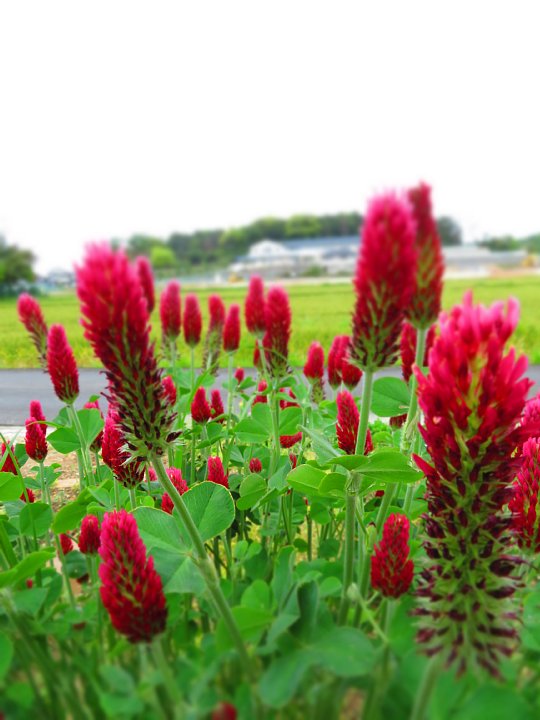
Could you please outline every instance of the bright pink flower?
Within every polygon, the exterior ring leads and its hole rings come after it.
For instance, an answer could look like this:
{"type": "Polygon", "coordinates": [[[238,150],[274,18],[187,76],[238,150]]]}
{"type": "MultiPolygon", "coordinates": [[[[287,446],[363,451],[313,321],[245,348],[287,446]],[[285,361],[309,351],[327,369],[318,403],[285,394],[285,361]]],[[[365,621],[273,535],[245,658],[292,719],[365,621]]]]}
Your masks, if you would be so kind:
{"type": "Polygon", "coordinates": [[[302,437],[302,432],[298,432],[292,435],[284,435],[280,436],[280,447],[287,449],[293,447],[297,443],[301,441],[302,437]]]}
{"type": "Polygon", "coordinates": [[[167,399],[171,406],[175,406],[177,399],[177,392],[176,387],[173,380],[171,376],[167,375],[162,380],[162,386],[164,390],[167,399]]]}
{"type": "Polygon", "coordinates": [[[167,615],[166,602],[161,579],[154,568],[153,557],[147,557],[145,546],[139,534],[135,518],[125,511],[106,513],[102,526],[99,554],[103,560],[98,570],[102,583],[100,590],[102,601],[109,614],[113,626],[132,643],[148,642],[165,630],[167,615]]]}
{"type": "MultiPolygon", "coordinates": [[[[14,461],[11,455],[7,451],[7,446],[3,441],[0,447],[0,472],[10,472],[17,475],[17,469],[14,461]],[[1,461],[5,454],[5,460],[1,461]]],[[[11,445],[11,450],[14,455],[14,449],[11,445]]]]}
{"type": "Polygon", "coordinates": [[[392,194],[375,197],[369,204],[362,231],[362,238],[354,283],[356,294],[356,301],[353,315],[352,358],[364,370],[373,370],[395,363],[398,351],[401,326],[411,299],[416,271],[416,252],[414,246],[415,226],[409,206],[405,201],[392,194]]]}
{"type": "MultiPolygon", "coordinates": [[[[167,469],[167,475],[180,495],[182,495],[189,490],[186,482],[183,478],[180,470],[172,467],[167,469]]],[[[161,509],[168,514],[172,514],[174,504],[168,493],[166,491],[161,498],[161,509]]]]}
{"type": "Polygon", "coordinates": [[[209,369],[212,373],[216,374],[219,366],[219,358],[222,342],[223,331],[225,322],[225,306],[222,299],[217,295],[210,295],[208,299],[209,317],[209,324],[203,348],[203,368],[209,369]]]}
{"type": "Polygon", "coordinates": [[[266,329],[265,303],[264,292],[264,284],[262,278],[254,274],[250,279],[248,291],[245,302],[245,320],[246,326],[249,332],[259,338],[262,338],[266,329]]]}
{"type": "MultiPolygon", "coordinates": [[[[20,500],[24,502],[27,502],[27,501],[26,494],[27,494],[28,496],[28,501],[30,503],[34,503],[35,501],[35,497],[34,493],[30,488],[26,488],[26,492],[27,493],[23,492],[20,497],[20,500]]],[[[4,472],[7,470],[3,470],[4,472]]]]}
{"type": "Polygon", "coordinates": [[[237,368],[234,374],[235,379],[237,380],[238,384],[241,384],[244,379],[245,375],[244,369],[240,367],[238,368],[237,368]]]}
{"type": "Polygon", "coordinates": [[[109,391],[118,409],[123,432],[131,453],[140,459],[147,458],[150,453],[163,454],[172,440],[178,435],[170,430],[174,419],[174,410],[167,401],[161,382],[162,376],[149,335],[150,328],[148,306],[138,276],[122,251],[114,251],[105,244],[97,244],[89,247],[82,267],[77,268],[77,291],[80,300],[86,339],[90,341],[95,353],[104,365],[109,382],[109,391]]]}
{"type": "Polygon", "coordinates": [[[420,183],[417,187],[408,191],[408,195],[416,225],[415,247],[417,256],[417,268],[414,281],[415,286],[407,316],[412,325],[418,328],[427,329],[437,320],[441,307],[444,265],[441,243],[436,223],[433,216],[431,202],[431,189],[426,183],[420,183]]]}
{"type": "Polygon", "coordinates": [[[319,342],[313,342],[308,349],[308,354],[306,362],[304,366],[304,375],[309,380],[311,387],[311,396],[314,402],[318,404],[324,399],[324,386],[323,382],[324,372],[324,351],[319,342]]]}
{"type": "Polygon", "coordinates": [[[64,556],[72,552],[74,548],[74,544],[72,539],[68,535],[61,533],[59,537],[62,553],[64,556]]]}
{"type": "Polygon", "coordinates": [[[521,465],[517,474],[517,478],[513,485],[513,496],[509,504],[512,515],[513,529],[521,548],[530,550],[535,553],[540,552],[540,510],[538,502],[540,473],[540,438],[530,438],[523,445],[521,465]]]}
{"type": "Polygon", "coordinates": [[[148,313],[151,314],[155,306],[155,296],[153,272],[151,264],[147,257],[143,256],[138,256],[135,260],[135,268],[147,303],[148,313]]]}
{"type": "Polygon", "coordinates": [[[340,359],[341,365],[341,379],[349,391],[352,391],[359,383],[363,374],[362,370],[351,362],[351,341],[348,335],[342,336],[341,355],[340,359]]]}
{"type": "MultiPolygon", "coordinates": [[[[211,412],[212,420],[223,416],[225,412],[221,395],[220,391],[218,389],[214,389],[211,393],[211,412]]],[[[220,422],[224,421],[224,417],[221,417],[220,422]]]]}
{"type": "MultiPolygon", "coordinates": [[[[96,453],[100,451],[101,449],[103,437],[103,431],[101,431],[94,440],[91,445],[90,448],[91,451],[96,453]]],[[[100,408],[98,400],[93,400],[95,401],[90,401],[84,404],[84,409],[97,409],[103,419],[103,414],[100,408]]]]}
{"type": "Polygon", "coordinates": [[[328,366],[327,370],[328,374],[328,381],[332,388],[335,389],[342,383],[342,363],[347,351],[349,339],[345,334],[334,338],[328,355],[328,366]]]}
{"type": "MultiPolygon", "coordinates": [[[[408,383],[412,373],[416,352],[417,330],[409,322],[404,322],[400,343],[400,347],[402,367],[402,373],[404,380],[408,383]]],[[[435,336],[435,327],[433,326],[428,330],[426,338],[426,343],[423,366],[427,366],[428,362],[430,348],[432,347],[435,336]]]]}
{"type": "Polygon", "coordinates": [[[37,351],[40,363],[43,368],[47,368],[47,342],[48,330],[41,307],[35,298],[26,293],[22,293],[18,299],[17,306],[19,318],[29,334],[37,351]]]}
{"type": "Polygon", "coordinates": [[[179,335],[181,330],[181,305],[180,284],[173,280],[168,283],[162,293],[160,299],[160,314],[163,339],[168,342],[175,342],[179,335]]]}
{"type": "Polygon", "coordinates": [[[337,419],[336,430],[338,442],[338,447],[343,450],[346,454],[355,454],[359,423],[359,412],[353,397],[348,391],[345,390],[338,393],[336,400],[337,404],[337,419]]]}
{"type": "Polygon", "coordinates": [[[205,423],[210,420],[212,413],[211,407],[208,402],[206,395],[206,391],[203,387],[199,387],[196,391],[191,406],[191,413],[193,421],[200,423],[205,423]]]}
{"type": "Polygon", "coordinates": [[[374,547],[374,553],[371,559],[371,586],[385,597],[397,598],[407,592],[413,580],[414,568],[413,562],[409,557],[409,521],[405,515],[394,513],[389,516],[384,524],[381,542],[374,547]]]}
{"type": "Polygon", "coordinates": [[[48,449],[44,427],[36,422],[35,418],[29,417],[25,423],[26,430],[25,441],[25,447],[27,455],[33,460],[37,462],[42,462],[47,456],[48,449]]]}
{"type": "Polygon", "coordinates": [[[184,338],[187,345],[193,348],[200,342],[202,329],[202,316],[199,303],[197,296],[189,294],[185,297],[183,321],[183,326],[184,338]]]}
{"type": "Polygon", "coordinates": [[[263,346],[265,350],[266,363],[273,377],[283,377],[286,373],[288,362],[288,347],[291,331],[291,313],[288,295],[281,287],[275,286],[268,291],[265,313],[266,332],[263,339],[263,346]]]}
{"type": "Polygon", "coordinates": [[[126,487],[131,488],[137,487],[144,480],[144,466],[127,451],[127,446],[119,416],[114,409],[110,408],[105,423],[102,441],[102,456],[104,463],[110,467],[116,480],[126,487]]]}
{"type": "Polygon", "coordinates": [[[81,524],[81,529],[78,543],[80,552],[86,555],[92,555],[98,553],[100,545],[100,535],[101,533],[97,516],[91,514],[84,517],[81,524]]]}
{"type": "Polygon", "coordinates": [[[512,573],[518,565],[505,551],[512,541],[511,520],[503,510],[512,497],[511,483],[519,467],[519,458],[513,454],[523,435],[519,422],[531,382],[522,376],[528,364],[525,357],[516,358],[514,350],[505,353],[504,346],[517,324],[518,304],[511,300],[505,313],[503,302],[489,307],[473,306],[471,296],[467,294],[463,304],[440,316],[440,335],[436,338],[429,354],[429,374],[424,378],[419,368],[415,370],[419,385],[419,404],[425,418],[421,432],[433,465],[416,456],[415,461],[427,477],[426,496],[428,504],[425,547],[429,562],[420,574],[418,595],[421,599],[419,641],[424,644],[427,655],[442,652],[449,664],[457,661],[459,673],[472,661],[496,675],[498,658],[511,652],[516,632],[513,623],[514,613],[511,599],[516,587],[516,580],[512,573]]]}
{"type": "Polygon", "coordinates": [[[262,394],[267,392],[268,386],[265,380],[261,380],[258,384],[257,389],[258,394],[256,396],[253,402],[253,405],[260,403],[268,403],[268,394],[262,394]]]}
{"type": "Polygon", "coordinates": [[[224,351],[230,353],[235,352],[239,349],[241,327],[240,329],[240,306],[237,304],[231,304],[225,320],[223,332],[223,347],[224,351]]]}
{"type": "Polygon", "coordinates": [[[208,468],[207,480],[214,483],[222,485],[228,489],[228,475],[225,473],[221,459],[217,457],[208,457],[207,470],[208,468]]]}
{"type": "Polygon", "coordinates": [[[256,369],[261,373],[262,367],[261,348],[260,347],[259,340],[255,340],[253,356],[253,364],[256,369]]]}
{"type": "Polygon", "coordinates": [[[67,404],[72,404],[79,394],[79,376],[74,354],[68,342],[64,328],[60,325],[52,325],[49,331],[47,342],[47,362],[48,370],[57,397],[63,402],[67,404]]]}
{"type": "Polygon", "coordinates": [[[231,704],[227,702],[221,702],[213,709],[211,720],[237,720],[238,715],[235,707],[231,704]]]}
{"type": "Polygon", "coordinates": [[[251,473],[258,473],[262,472],[262,464],[259,458],[254,457],[250,459],[249,465],[249,469],[251,473]]]}

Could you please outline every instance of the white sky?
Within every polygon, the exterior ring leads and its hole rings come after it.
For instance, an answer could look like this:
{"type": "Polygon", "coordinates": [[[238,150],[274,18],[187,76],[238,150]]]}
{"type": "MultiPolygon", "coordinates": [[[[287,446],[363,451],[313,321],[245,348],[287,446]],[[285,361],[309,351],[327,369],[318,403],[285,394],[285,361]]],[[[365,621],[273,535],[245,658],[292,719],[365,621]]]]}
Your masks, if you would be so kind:
{"type": "Polygon", "coordinates": [[[88,4],[74,0],[0,0],[0,230],[9,240],[36,251],[41,271],[79,259],[86,240],[143,232],[166,236],[173,231],[241,225],[260,216],[362,210],[372,192],[425,180],[433,184],[436,212],[453,214],[471,237],[487,232],[525,234],[540,230],[540,61],[538,41],[540,3],[534,0],[396,1],[211,0],[176,1],[94,0],[88,4]]]}

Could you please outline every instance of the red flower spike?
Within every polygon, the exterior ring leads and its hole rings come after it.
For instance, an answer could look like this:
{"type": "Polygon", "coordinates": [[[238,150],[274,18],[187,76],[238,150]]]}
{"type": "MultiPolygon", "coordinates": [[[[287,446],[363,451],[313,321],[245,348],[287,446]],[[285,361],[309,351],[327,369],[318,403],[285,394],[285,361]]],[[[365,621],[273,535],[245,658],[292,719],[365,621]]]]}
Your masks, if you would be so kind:
{"type": "Polygon", "coordinates": [[[161,295],[160,300],[160,315],[163,338],[165,342],[175,342],[179,335],[181,330],[181,303],[180,284],[173,280],[168,283],[161,295]]]}
{"type": "MultiPolygon", "coordinates": [[[[176,468],[168,468],[167,475],[180,495],[182,495],[189,490],[186,482],[183,478],[180,470],[176,468]]],[[[161,509],[168,514],[172,514],[174,504],[168,493],[164,493],[161,502],[161,509]]]]}
{"type": "Polygon", "coordinates": [[[262,464],[259,458],[254,457],[250,459],[249,465],[249,469],[251,473],[261,473],[262,471],[262,464]]]}
{"type": "Polygon", "coordinates": [[[171,429],[175,415],[165,396],[161,383],[162,376],[149,335],[150,330],[148,306],[137,274],[122,251],[114,251],[104,243],[89,246],[83,265],[77,268],[77,290],[81,305],[85,335],[104,366],[109,383],[109,400],[113,398],[119,414],[119,420],[129,453],[141,460],[147,458],[150,453],[163,454],[176,435],[171,429]]]}
{"type": "Polygon", "coordinates": [[[101,533],[97,516],[93,515],[88,515],[83,518],[81,525],[81,529],[78,543],[80,552],[86,555],[93,555],[98,553],[100,545],[100,535],[101,533]]]}
{"type": "Polygon", "coordinates": [[[219,358],[225,321],[225,306],[222,299],[217,295],[212,295],[208,297],[209,320],[209,324],[203,348],[203,367],[211,370],[213,374],[216,374],[219,366],[219,358]]]}
{"type": "Polygon", "coordinates": [[[22,323],[29,334],[36,349],[41,366],[46,370],[47,364],[47,342],[48,330],[41,307],[35,298],[26,293],[22,293],[18,298],[17,307],[19,318],[22,323]]]}
{"type": "Polygon", "coordinates": [[[489,308],[479,305],[473,306],[471,296],[467,294],[463,304],[440,316],[439,333],[429,353],[429,373],[426,378],[417,367],[419,404],[425,419],[421,430],[432,464],[416,456],[416,463],[426,475],[426,496],[428,507],[424,545],[429,560],[419,576],[420,627],[417,638],[428,655],[441,652],[449,665],[455,663],[461,673],[469,662],[498,676],[498,660],[512,651],[516,632],[513,621],[515,605],[511,597],[515,591],[517,561],[506,554],[512,542],[511,521],[504,509],[513,496],[511,484],[519,468],[520,458],[514,454],[524,434],[519,421],[532,382],[522,377],[527,365],[526,357],[516,358],[514,350],[505,353],[505,344],[517,324],[518,304],[511,300],[505,312],[503,303],[496,303],[489,308]]]}
{"type": "Polygon", "coordinates": [[[291,313],[288,295],[280,286],[274,286],[268,293],[265,312],[266,332],[263,339],[263,345],[265,352],[266,363],[272,376],[276,378],[282,377],[286,374],[288,362],[288,347],[291,330],[291,313]]]}
{"type": "Polygon", "coordinates": [[[37,423],[35,419],[31,417],[26,420],[25,425],[26,429],[25,442],[25,447],[27,455],[33,460],[37,462],[42,462],[46,458],[48,450],[44,428],[45,427],[37,423]]]}
{"type": "Polygon", "coordinates": [[[538,504],[540,472],[540,438],[529,438],[523,446],[521,465],[516,480],[513,484],[514,493],[509,505],[512,515],[513,530],[517,538],[520,548],[536,553],[540,552],[540,508],[538,504]]]}
{"type": "Polygon", "coordinates": [[[155,306],[155,294],[153,273],[151,264],[147,257],[143,256],[138,256],[135,260],[135,267],[147,304],[148,313],[151,314],[155,306]]]}
{"type": "Polygon", "coordinates": [[[241,330],[240,325],[240,306],[237,304],[232,304],[230,307],[226,317],[223,332],[223,348],[226,353],[233,353],[237,351],[239,347],[241,330]]]}
{"type": "Polygon", "coordinates": [[[268,403],[268,398],[267,394],[262,394],[269,388],[265,380],[261,380],[258,384],[257,389],[258,394],[256,396],[253,402],[253,405],[260,403],[268,403]]]}
{"type": "Polygon", "coordinates": [[[441,242],[436,223],[433,216],[431,202],[431,189],[426,183],[422,183],[407,192],[416,224],[415,246],[417,257],[417,266],[414,291],[407,316],[412,325],[418,328],[426,329],[435,323],[441,309],[441,300],[443,283],[444,263],[441,242]]]}
{"type": "Polygon", "coordinates": [[[327,370],[328,376],[328,381],[332,388],[335,389],[342,383],[342,363],[345,356],[349,339],[347,335],[343,336],[336,336],[333,341],[328,356],[328,366],[327,370]]]}
{"type": "Polygon", "coordinates": [[[26,503],[27,499],[26,495],[27,494],[29,503],[34,503],[35,501],[35,496],[32,490],[28,488],[26,490],[26,494],[23,492],[20,497],[19,499],[24,502],[26,503]]]}
{"type": "Polygon", "coordinates": [[[125,487],[130,488],[135,488],[144,480],[144,466],[136,459],[132,457],[126,449],[126,444],[119,417],[114,409],[110,409],[105,422],[102,441],[102,456],[104,463],[110,467],[116,480],[125,487]]]}
{"type": "Polygon", "coordinates": [[[165,376],[162,380],[162,386],[166,397],[170,405],[173,406],[176,404],[177,398],[177,392],[176,387],[173,380],[171,376],[165,376]]]}
{"type": "MultiPolygon", "coordinates": [[[[2,442],[0,449],[0,472],[10,472],[17,475],[17,470],[15,462],[11,455],[7,451],[7,446],[2,442]],[[1,461],[5,454],[5,460],[1,461]]],[[[11,446],[11,450],[14,455],[14,448],[15,447],[11,446]]]]}
{"type": "Polygon", "coordinates": [[[135,518],[125,511],[107,513],[102,523],[100,551],[102,562],[99,568],[99,573],[102,584],[100,591],[103,604],[108,612],[113,626],[119,633],[126,636],[131,643],[148,642],[165,630],[167,615],[166,602],[161,579],[154,568],[153,557],[147,557],[146,548],[139,534],[135,518]]]}
{"type": "Polygon", "coordinates": [[[261,350],[258,339],[255,342],[253,356],[253,364],[256,369],[260,372],[262,371],[262,367],[261,350]]]}
{"type": "Polygon", "coordinates": [[[290,453],[289,456],[289,460],[291,464],[291,468],[294,469],[297,467],[297,463],[298,459],[296,455],[292,453],[290,453]]]}
{"type": "Polygon", "coordinates": [[[196,391],[191,406],[191,414],[193,421],[200,423],[205,423],[209,421],[213,412],[207,400],[205,388],[200,386],[196,391]]]}
{"type": "Polygon", "coordinates": [[[374,553],[371,559],[371,586],[385,597],[397,598],[407,592],[413,580],[414,568],[413,562],[409,557],[409,521],[405,515],[396,513],[389,516],[384,524],[382,539],[380,543],[374,547],[374,553]]]}
{"type": "MultiPolygon", "coordinates": [[[[404,322],[400,343],[400,347],[402,367],[402,375],[404,380],[408,383],[412,374],[416,353],[417,331],[409,322],[404,322]]],[[[427,332],[426,341],[426,345],[423,365],[427,367],[430,348],[432,347],[435,336],[435,327],[431,327],[427,332]]]]}
{"type": "Polygon", "coordinates": [[[211,720],[237,720],[238,715],[235,707],[231,704],[227,702],[220,702],[212,712],[211,720]]]}
{"type": "Polygon", "coordinates": [[[262,338],[266,329],[265,302],[264,293],[264,284],[261,276],[253,275],[250,279],[249,286],[244,308],[245,314],[245,321],[248,332],[258,338],[262,338]]]}
{"type": "Polygon", "coordinates": [[[49,374],[57,397],[63,402],[67,404],[72,404],[79,394],[79,376],[74,354],[68,342],[64,328],[60,325],[52,325],[49,331],[47,342],[47,365],[49,374]]]}
{"type": "MultiPolygon", "coordinates": [[[[101,449],[103,437],[103,431],[101,431],[95,439],[90,446],[91,451],[96,453],[100,451],[101,449]]],[[[98,400],[90,401],[84,404],[84,409],[95,409],[99,410],[101,416],[103,419],[103,414],[99,406],[98,400]]]]}
{"type": "Polygon", "coordinates": [[[416,262],[416,252],[414,247],[415,227],[409,206],[405,201],[392,193],[374,198],[368,207],[362,231],[362,238],[354,283],[356,299],[353,317],[352,348],[352,358],[360,368],[371,371],[394,363],[397,357],[402,322],[410,302],[414,285],[416,262]]]}
{"type": "Polygon", "coordinates": [[[189,294],[185,297],[183,321],[183,326],[184,338],[187,345],[192,348],[199,344],[201,338],[202,328],[202,316],[198,299],[195,295],[189,294]]]}
{"type": "Polygon", "coordinates": [[[72,539],[68,535],[61,533],[59,537],[62,553],[64,556],[72,552],[74,548],[74,544],[72,539]]]}
{"type": "Polygon", "coordinates": [[[222,485],[228,489],[228,475],[225,473],[221,459],[217,457],[208,457],[207,470],[208,468],[207,480],[214,483],[222,485]]]}
{"type": "Polygon", "coordinates": [[[292,447],[297,443],[301,441],[302,437],[302,432],[298,432],[292,435],[284,435],[280,436],[280,446],[283,448],[288,449],[292,447]]]}
{"type": "Polygon", "coordinates": [[[316,404],[320,403],[324,398],[324,386],[323,382],[324,374],[324,351],[319,342],[313,342],[308,349],[308,354],[306,362],[304,366],[304,375],[309,380],[311,387],[311,397],[316,404]]]}
{"type": "Polygon", "coordinates": [[[224,418],[222,417],[225,413],[222,399],[220,391],[218,389],[214,389],[211,393],[211,413],[212,419],[220,418],[219,422],[224,422],[224,418]]]}
{"type": "Polygon", "coordinates": [[[280,388],[280,393],[288,395],[292,399],[287,401],[284,397],[279,400],[280,409],[284,409],[290,407],[300,407],[296,401],[296,396],[293,391],[289,388],[280,388]]]}
{"type": "MultiPolygon", "coordinates": [[[[36,421],[44,423],[46,420],[40,401],[34,400],[30,402],[30,417],[34,418],[36,421]]],[[[45,425],[40,425],[45,433],[46,429],[45,425]]]]}
{"type": "Polygon", "coordinates": [[[359,412],[353,397],[347,390],[338,393],[336,400],[337,406],[337,419],[336,430],[338,442],[338,447],[343,450],[346,454],[355,454],[359,423],[359,412]]]}
{"type": "Polygon", "coordinates": [[[234,374],[235,379],[237,380],[238,384],[242,383],[245,377],[245,373],[243,368],[239,367],[241,368],[237,368],[234,374]]]}
{"type": "Polygon", "coordinates": [[[363,374],[362,370],[355,365],[350,361],[351,347],[351,341],[349,336],[345,335],[342,337],[341,354],[341,379],[349,391],[352,391],[359,383],[363,374]]]}

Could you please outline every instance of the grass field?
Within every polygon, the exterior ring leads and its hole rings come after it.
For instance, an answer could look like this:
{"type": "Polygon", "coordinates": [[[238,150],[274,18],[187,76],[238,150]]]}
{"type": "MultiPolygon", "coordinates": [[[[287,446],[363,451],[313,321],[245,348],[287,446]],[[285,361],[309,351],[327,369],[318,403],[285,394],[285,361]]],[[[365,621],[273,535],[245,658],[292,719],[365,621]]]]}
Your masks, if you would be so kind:
{"type": "MultiPolygon", "coordinates": [[[[293,317],[293,326],[290,353],[291,364],[295,366],[303,365],[307,348],[314,339],[320,341],[327,351],[334,336],[350,332],[350,319],[353,303],[352,285],[348,283],[335,285],[323,283],[319,285],[301,284],[289,286],[293,317]]],[[[521,318],[515,337],[516,349],[528,353],[531,363],[540,363],[540,329],[538,319],[540,304],[540,277],[529,276],[516,278],[448,281],[445,287],[443,303],[446,309],[458,302],[469,287],[473,288],[475,300],[488,304],[498,299],[504,300],[511,296],[517,297],[521,304],[521,318]]],[[[37,367],[34,348],[17,316],[15,299],[1,299],[0,304],[0,368],[37,367]]],[[[72,293],[43,297],[40,301],[48,324],[60,323],[64,325],[80,366],[85,367],[99,366],[83,336],[79,321],[79,308],[76,296],[72,293]]],[[[252,364],[253,341],[247,333],[244,331],[236,365],[248,366],[252,364]]],[[[226,303],[237,302],[243,303],[246,288],[228,287],[218,290],[226,303]]],[[[197,292],[204,312],[211,289],[197,292]]],[[[159,338],[159,315],[155,309],[153,317],[155,338],[159,338]]],[[[181,349],[181,359],[186,365],[190,359],[183,343],[181,349]]]]}

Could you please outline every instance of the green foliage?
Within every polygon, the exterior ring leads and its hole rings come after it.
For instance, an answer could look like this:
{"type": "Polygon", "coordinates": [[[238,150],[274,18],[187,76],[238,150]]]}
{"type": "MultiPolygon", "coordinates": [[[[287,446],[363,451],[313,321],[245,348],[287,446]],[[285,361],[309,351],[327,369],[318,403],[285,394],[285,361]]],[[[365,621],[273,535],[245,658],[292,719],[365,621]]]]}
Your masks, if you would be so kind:
{"type": "Polygon", "coordinates": [[[0,295],[9,292],[11,288],[21,281],[25,281],[32,282],[35,278],[33,267],[35,257],[31,251],[23,250],[16,246],[8,244],[3,236],[0,236],[0,295]]]}

